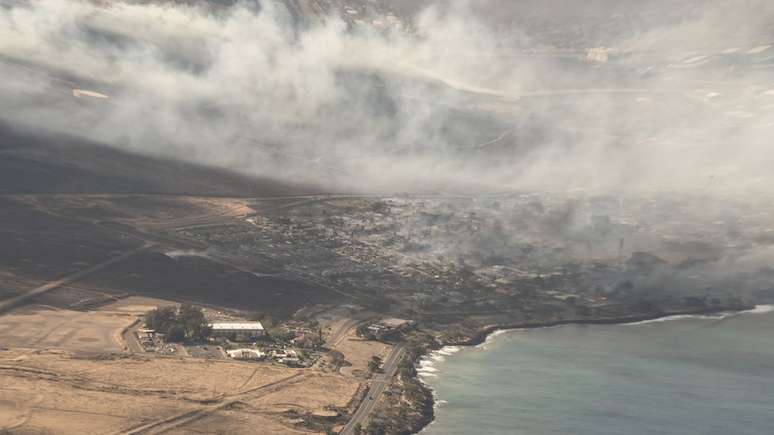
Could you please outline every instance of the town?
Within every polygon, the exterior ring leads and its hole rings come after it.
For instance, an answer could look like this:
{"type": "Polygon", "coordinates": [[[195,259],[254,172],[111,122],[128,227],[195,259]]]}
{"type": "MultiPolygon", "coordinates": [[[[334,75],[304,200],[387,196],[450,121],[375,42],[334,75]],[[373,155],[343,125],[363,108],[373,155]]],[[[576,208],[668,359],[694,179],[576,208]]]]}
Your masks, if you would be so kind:
{"type": "MultiPolygon", "coordinates": [[[[708,312],[748,308],[747,300],[771,298],[759,286],[767,271],[742,264],[736,274],[715,277],[711,267],[729,256],[749,255],[769,245],[772,229],[762,213],[744,213],[745,203],[710,208],[703,197],[641,197],[638,201],[578,192],[561,194],[517,194],[484,196],[404,195],[395,196],[319,195],[279,198],[246,198],[59,195],[44,198],[27,195],[4,199],[6,231],[35,222],[47,228],[71,227],[70,232],[47,233],[51,249],[59,249],[58,237],[97,241],[114,253],[108,265],[93,262],[90,251],[59,265],[44,260],[44,251],[24,251],[3,283],[29,292],[5,293],[0,328],[4,332],[5,360],[21,357],[17,348],[56,348],[76,352],[75,368],[86,358],[102,359],[115,352],[132,357],[113,361],[115,371],[161,364],[196,383],[215,375],[193,374],[185,361],[203,361],[239,375],[247,384],[221,389],[232,381],[207,387],[195,417],[147,419],[126,433],[146,433],[205,424],[236,400],[270,404],[272,424],[348,434],[413,431],[431,420],[433,397],[417,376],[414,365],[427,350],[446,344],[472,344],[493,327],[643,319],[684,312],[708,312]],[[88,265],[93,265],[87,274],[51,284],[24,279],[31,273],[59,276],[88,265]],[[304,390],[291,409],[281,406],[296,387],[304,390]],[[86,208],[101,216],[97,224],[76,218],[86,208]],[[263,382],[259,395],[247,386],[263,382]],[[338,390],[335,402],[324,391],[338,390]],[[271,376],[286,380],[274,386],[271,376]],[[54,330],[48,322],[60,318],[54,330]],[[663,286],[665,279],[680,286],[663,286]],[[129,254],[114,257],[124,248],[129,254]]],[[[38,367],[49,369],[59,354],[36,355],[38,367]]],[[[181,416],[193,411],[190,404],[178,409],[181,416]]]]}

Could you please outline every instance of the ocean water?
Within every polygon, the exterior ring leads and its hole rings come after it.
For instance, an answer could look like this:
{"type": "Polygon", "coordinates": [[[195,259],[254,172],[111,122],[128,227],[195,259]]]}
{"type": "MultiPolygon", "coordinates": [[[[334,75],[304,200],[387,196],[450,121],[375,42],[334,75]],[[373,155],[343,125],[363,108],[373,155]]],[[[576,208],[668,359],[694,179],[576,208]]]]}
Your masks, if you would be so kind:
{"type": "Polygon", "coordinates": [[[420,363],[419,371],[423,381],[434,390],[436,397],[436,421],[424,431],[425,435],[469,434],[580,435],[658,434],[713,435],[774,435],[774,306],[760,306],[751,312],[720,316],[683,316],[629,325],[573,326],[496,333],[480,346],[467,348],[449,347],[430,355],[420,363]]]}

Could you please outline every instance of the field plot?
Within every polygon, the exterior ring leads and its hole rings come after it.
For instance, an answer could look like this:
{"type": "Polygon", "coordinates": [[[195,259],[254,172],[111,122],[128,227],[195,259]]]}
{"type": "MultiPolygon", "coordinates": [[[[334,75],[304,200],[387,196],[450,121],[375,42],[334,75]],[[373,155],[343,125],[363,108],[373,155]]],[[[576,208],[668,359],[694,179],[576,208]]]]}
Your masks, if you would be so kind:
{"type": "Polygon", "coordinates": [[[0,349],[0,432],[7,431],[20,434],[59,433],[209,433],[225,431],[232,433],[255,433],[255,428],[261,428],[261,433],[310,433],[296,425],[299,415],[318,415],[325,409],[346,407],[359,384],[339,375],[326,374],[313,370],[296,370],[274,365],[176,358],[164,358],[118,354],[87,357],[60,351],[33,351],[18,349],[0,349]]]}
{"type": "Polygon", "coordinates": [[[383,358],[390,354],[392,346],[374,341],[369,341],[358,338],[353,331],[334,348],[338,351],[345,355],[346,359],[351,365],[340,368],[341,373],[348,375],[361,376],[368,373],[368,363],[375,354],[383,358]]]}
{"type": "Polygon", "coordinates": [[[118,352],[124,350],[120,338],[120,331],[134,321],[135,317],[129,314],[94,311],[85,312],[33,305],[21,308],[0,317],[0,335],[3,339],[3,345],[24,348],[47,348],[74,351],[105,352],[118,352]]]}
{"type": "Polygon", "coordinates": [[[34,281],[17,278],[13,273],[0,269],[0,301],[13,298],[19,295],[25,291],[29,290],[37,286],[39,283],[34,281]]]}
{"type": "Polygon", "coordinates": [[[255,408],[243,404],[229,409],[210,414],[198,419],[195,423],[172,429],[164,433],[170,435],[188,435],[194,433],[206,433],[253,434],[260,428],[260,433],[273,434],[309,434],[309,431],[296,429],[291,426],[269,418],[259,413],[255,408]],[[210,428],[218,428],[215,432],[210,428]]]}
{"type": "Polygon", "coordinates": [[[84,390],[81,385],[75,387],[64,383],[41,380],[37,374],[26,374],[22,372],[11,376],[4,375],[0,389],[0,431],[8,431],[15,434],[38,434],[53,433],[72,434],[95,433],[111,433],[133,421],[157,417],[186,409],[184,403],[166,401],[160,398],[139,395],[135,396],[117,393],[84,390]]]}
{"type": "Polygon", "coordinates": [[[107,289],[119,293],[136,293],[176,300],[183,300],[236,309],[257,310],[277,316],[290,314],[310,303],[336,301],[339,296],[325,288],[291,278],[272,276],[259,276],[210,259],[205,256],[189,255],[172,256],[157,252],[144,252],[130,258],[108,270],[97,273],[83,281],[85,285],[107,289]]]}
{"type": "Polygon", "coordinates": [[[54,215],[38,208],[35,204],[9,198],[0,198],[0,265],[3,275],[18,279],[49,280],[70,274],[102,262],[116,255],[141,246],[140,242],[83,221],[54,215]]]}
{"type": "Polygon", "coordinates": [[[182,227],[192,225],[209,224],[254,213],[255,209],[249,208],[247,199],[176,196],[138,195],[127,194],[117,195],[92,194],[88,195],[57,194],[59,195],[19,196],[19,200],[32,207],[52,213],[65,218],[86,219],[97,221],[111,220],[147,228],[182,227]]]}
{"type": "Polygon", "coordinates": [[[178,305],[176,302],[157,298],[138,296],[130,296],[104,306],[100,310],[105,312],[124,313],[140,316],[155,308],[163,306],[178,305]]]}

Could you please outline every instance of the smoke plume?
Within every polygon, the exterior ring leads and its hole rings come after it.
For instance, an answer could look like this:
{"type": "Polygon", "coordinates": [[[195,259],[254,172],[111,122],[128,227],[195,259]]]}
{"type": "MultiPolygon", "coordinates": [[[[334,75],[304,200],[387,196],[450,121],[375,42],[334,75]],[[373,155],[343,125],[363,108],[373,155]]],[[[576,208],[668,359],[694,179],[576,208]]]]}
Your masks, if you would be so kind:
{"type": "Polygon", "coordinates": [[[354,25],[333,8],[325,17],[300,21],[280,2],[240,3],[227,8],[163,3],[95,3],[67,0],[5,1],[0,9],[0,119],[21,129],[76,136],[133,152],[178,158],[255,175],[317,183],[338,190],[384,192],[472,189],[479,190],[653,190],[754,193],[771,190],[774,149],[766,142],[774,125],[774,85],[771,81],[771,22],[774,6],[764,1],[555,1],[395,2],[393,26],[381,26],[384,16],[354,25]]]}

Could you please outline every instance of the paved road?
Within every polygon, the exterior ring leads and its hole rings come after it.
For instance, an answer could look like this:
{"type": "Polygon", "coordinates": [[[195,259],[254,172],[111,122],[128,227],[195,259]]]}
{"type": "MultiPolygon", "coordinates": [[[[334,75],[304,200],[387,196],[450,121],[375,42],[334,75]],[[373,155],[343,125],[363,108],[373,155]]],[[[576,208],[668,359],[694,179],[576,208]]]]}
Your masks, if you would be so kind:
{"type": "Polygon", "coordinates": [[[70,284],[122,261],[143,250],[147,249],[153,245],[147,244],[145,246],[127,252],[123,254],[78,272],[30,290],[20,295],[0,303],[0,315],[29,301],[30,299],[66,285],[70,284]]]}
{"type": "Polygon", "coordinates": [[[340,433],[342,435],[354,435],[353,427],[359,422],[364,428],[369,416],[375,407],[381,395],[385,389],[390,383],[396,372],[399,364],[405,351],[405,344],[403,343],[396,346],[383,364],[383,373],[378,374],[372,381],[371,388],[351,419],[340,433]]]}

